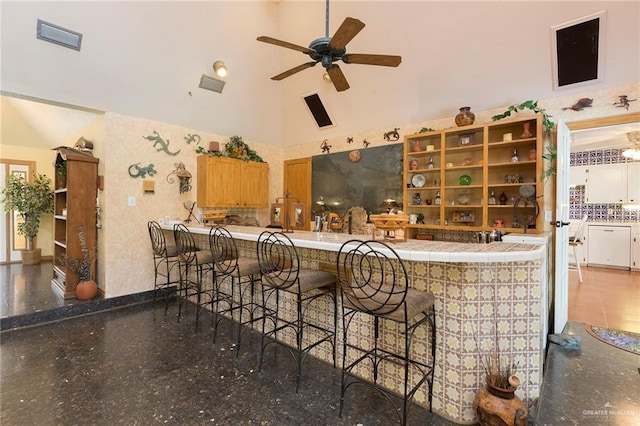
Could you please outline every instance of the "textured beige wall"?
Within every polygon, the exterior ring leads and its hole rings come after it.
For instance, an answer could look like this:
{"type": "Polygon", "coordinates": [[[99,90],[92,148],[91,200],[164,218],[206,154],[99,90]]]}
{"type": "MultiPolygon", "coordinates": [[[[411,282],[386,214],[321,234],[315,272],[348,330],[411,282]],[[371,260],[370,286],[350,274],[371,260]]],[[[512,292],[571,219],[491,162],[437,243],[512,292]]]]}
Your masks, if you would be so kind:
{"type": "MultiPolygon", "coordinates": [[[[201,145],[208,146],[208,142],[214,140],[225,144],[229,138],[220,135],[210,134],[167,124],[107,112],[103,155],[101,161],[105,178],[105,187],[101,195],[101,203],[103,207],[101,239],[101,262],[104,273],[104,289],[107,297],[111,297],[140,292],[153,289],[153,271],[147,227],[147,221],[162,219],[168,216],[173,220],[184,220],[189,216],[182,203],[196,201],[196,143],[187,144],[185,138],[189,133],[201,136],[201,145]],[[152,195],[143,193],[142,178],[132,178],[128,171],[129,167],[137,162],[142,167],[153,164],[157,174],[144,178],[154,181],[155,191],[152,195]],[[166,178],[175,168],[177,162],[182,162],[193,177],[191,191],[180,195],[177,181],[169,183],[166,178]],[[176,155],[171,156],[162,151],[157,151],[152,142],[142,137],[152,135],[155,130],[169,145],[169,152],[181,151],[176,155]],[[128,199],[131,195],[136,201],[136,207],[128,207],[128,199]]],[[[282,185],[282,161],[279,149],[245,140],[270,166],[270,199],[275,198],[282,185]]],[[[268,208],[256,213],[262,224],[268,216],[268,208]]]]}

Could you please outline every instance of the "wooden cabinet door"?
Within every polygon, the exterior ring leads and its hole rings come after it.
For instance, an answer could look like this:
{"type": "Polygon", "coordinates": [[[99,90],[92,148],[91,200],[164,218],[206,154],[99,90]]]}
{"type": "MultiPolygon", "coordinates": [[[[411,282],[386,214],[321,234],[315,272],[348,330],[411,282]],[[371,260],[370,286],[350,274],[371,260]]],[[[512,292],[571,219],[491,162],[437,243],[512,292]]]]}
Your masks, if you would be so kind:
{"type": "Polygon", "coordinates": [[[198,175],[197,180],[198,187],[197,192],[197,203],[199,207],[239,207],[241,204],[241,161],[233,159],[218,157],[210,157],[203,155],[198,157],[197,164],[197,171],[198,175]]]}
{"type": "Polygon", "coordinates": [[[240,191],[235,192],[241,192],[241,200],[240,207],[255,208],[264,208],[268,207],[268,164],[256,162],[242,162],[241,180],[240,191]]]}

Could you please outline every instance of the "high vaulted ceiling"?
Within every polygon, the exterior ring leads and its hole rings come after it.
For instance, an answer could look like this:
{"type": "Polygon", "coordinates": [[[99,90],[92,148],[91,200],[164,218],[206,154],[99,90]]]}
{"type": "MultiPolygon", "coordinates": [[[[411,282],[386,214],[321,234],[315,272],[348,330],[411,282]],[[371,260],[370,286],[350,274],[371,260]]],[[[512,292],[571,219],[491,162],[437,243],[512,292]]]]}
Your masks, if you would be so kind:
{"type": "Polygon", "coordinates": [[[352,88],[340,93],[322,79],[323,67],[316,66],[276,83],[270,77],[309,60],[303,53],[255,41],[257,36],[266,35],[305,46],[325,33],[325,1],[148,1],[126,2],[94,1],[60,2],[1,1],[1,91],[10,93],[160,121],[219,134],[239,134],[250,140],[279,145],[287,145],[381,129],[455,115],[459,107],[469,105],[475,110],[498,108],[527,99],[546,99],[639,81],[640,3],[636,1],[548,1],[528,2],[514,1],[474,2],[452,1],[330,1],[330,35],[348,15],[359,19],[367,25],[348,45],[348,52],[402,55],[402,65],[392,68],[339,63],[352,88]],[[608,11],[604,50],[605,70],[603,82],[556,91],[552,90],[551,27],[603,10],[608,11]],[[80,53],[36,39],[37,18],[84,34],[80,53]],[[319,130],[300,97],[317,91],[337,125],[319,130]],[[212,63],[222,59],[230,69],[223,92],[219,94],[197,88],[202,74],[213,75],[212,63]]]}

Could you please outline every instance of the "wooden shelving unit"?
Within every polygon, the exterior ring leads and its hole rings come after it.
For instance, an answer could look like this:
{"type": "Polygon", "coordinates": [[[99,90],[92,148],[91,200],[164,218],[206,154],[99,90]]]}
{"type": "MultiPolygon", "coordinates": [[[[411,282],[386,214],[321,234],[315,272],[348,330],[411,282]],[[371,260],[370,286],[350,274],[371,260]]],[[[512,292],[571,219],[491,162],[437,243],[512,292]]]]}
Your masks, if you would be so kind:
{"type": "MultiPolygon", "coordinates": [[[[95,253],[97,240],[96,216],[96,204],[98,181],[98,159],[94,157],[70,148],[59,148],[56,153],[55,166],[66,161],[66,179],[62,180],[56,172],[54,196],[54,236],[52,289],[64,298],[75,298],[75,288],[79,281],[74,271],[65,264],[64,259],[81,259],[83,254],[78,236],[79,228],[83,230],[90,253],[95,253]]],[[[92,270],[95,274],[95,257],[92,270]]]]}
{"type": "Polygon", "coordinates": [[[404,212],[408,214],[424,214],[424,224],[408,224],[409,237],[414,238],[419,229],[444,229],[474,231],[491,230],[496,219],[503,220],[506,232],[522,232],[527,226],[527,232],[538,233],[542,231],[542,213],[534,220],[536,209],[533,204],[523,205],[526,197],[522,198],[518,208],[514,210],[514,202],[521,196],[519,190],[522,185],[533,185],[539,206],[543,206],[541,177],[542,173],[543,130],[541,117],[537,115],[521,119],[507,120],[409,135],[404,137],[404,212]],[[507,198],[506,204],[488,205],[490,190],[495,192],[497,200],[503,192],[507,198]],[[523,135],[525,124],[530,127],[531,135],[523,135]],[[512,161],[513,151],[517,149],[518,161],[512,161]],[[440,196],[440,205],[435,202],[438,192],[440,196]]]}

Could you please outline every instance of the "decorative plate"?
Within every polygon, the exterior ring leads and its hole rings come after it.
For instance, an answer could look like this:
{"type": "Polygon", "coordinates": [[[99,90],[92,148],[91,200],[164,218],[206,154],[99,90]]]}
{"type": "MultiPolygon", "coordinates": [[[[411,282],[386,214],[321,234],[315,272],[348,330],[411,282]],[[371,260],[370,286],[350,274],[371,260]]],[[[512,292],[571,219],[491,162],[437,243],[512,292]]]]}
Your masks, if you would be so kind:
{"type": "Polygon", "coordinates": [[[412,181],[411,181],[414,187],[423,187],[425,184],[425,179],[423,175],[421,174],[417,174],[412,177],[412,181]]]}
{"type": "Polygon", "coordinates": [[[471,177],[468,175],[461,175],[458,181],[460,185],[470,185],[472,181],[471,177]]]}
{"type": "Polygon", "coordinates": [[[353,163],[359,162],[361,158],[361,154],[359,150],[354,150],[350,152],[348,156],[349,161],[353,163]]]}

